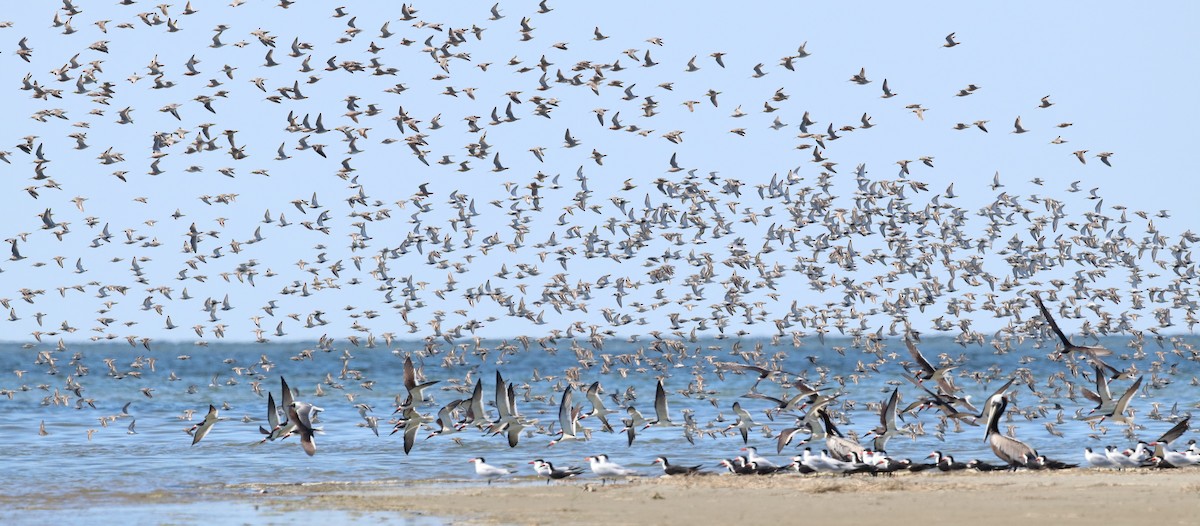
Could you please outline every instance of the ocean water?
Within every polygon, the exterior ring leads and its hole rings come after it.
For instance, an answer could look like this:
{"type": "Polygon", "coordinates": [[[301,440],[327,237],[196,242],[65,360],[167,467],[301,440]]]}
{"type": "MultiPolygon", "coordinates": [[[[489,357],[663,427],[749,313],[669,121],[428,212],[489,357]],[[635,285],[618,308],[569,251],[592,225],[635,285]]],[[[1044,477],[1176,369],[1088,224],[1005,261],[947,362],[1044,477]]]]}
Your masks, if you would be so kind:
{"type": "MultiPolygon", "coordinates": [[[[392,348],[337,348],[327,352],[299,344],[230,344],[203,346],[157,343],[151,350],[122,344],[69,344],[65,350],[9,344],[0,349],[0,434],[7,447],[2,465],[10,481],[4,496],[36,504],[48,495],[106,497],[145,493],[250,492],[249,484],[331,481],[474,481],[473,456],[531,477],[530,459],[586,467],[585,456],[607,452],[614,461],[649,475],[660,474],[652,459],[663,454],[680,463],[701,464],[718,471],[717,461],[737,455],[744,442],[737,433],[685,440],[681,427],[640,431],[631,447],[622,433],[599,433],[597,421],[584,420],[593,431],[591,440],[548,446],[553,434],[523,435],[517,447],[473,429],[425,440],[423,430],[411,454],[404,455],[402,433],[388,435],[397,398],[403,398],[403,356],[423,348],[422,344],[397,342],[392,348]],[[265,425],[267,390],[280,396],[280,375],[301,392],[298,399],[322,406],[316,456],[306,457],[295,438],[260,445],[259,425],[265,425]],[[209,404],[221,406],[223,420],[195,447],[185,429],[202,420],[209,404]],[[379,420],[379,436],[364,426],[355,404],[368,403],[379,420]],[[342,368],[358,371],[342,379],[342,368]],[[116,416],[128,402],[128,416],[116,416]]],[[[731,405],[736,400],[774,433],[793,423],[786,415],[772,422],[763,412],[770,403],[743,397],[756,377],[727,373],[719,380],[710,361],[736,361],[730,340],[704,340],[686,344],[687,358],[670,352],[671,363],[645,342],[610,341],[593,355],[643,354],[641,363],[619,364],[603,375],[598,364],[585,369],[577,358],[589,344],[581,341],[576,353],[564,339],[553,354],[535,345],[506,352],[494,350],[499,342],[481,342],[491,352],[456,351],[415,358],[428,380],[441,381],[427,392],[436,400],[420,406],[421,412],[435,417],[442,404],[470,395],[453,389],[452,379],[482,378],[489,411],[494,391],[494,370],[516,385],[519,412],[544,426],[555,422],[566,370],[576,367],[583,386],[599,380],[607,393],[637,393],[631,404],[652,419],[656,378],[663,375],[673,420],[683,422],[683,409],[692,410],[701,428],[721,430],[734,421],[731,405]],[[694,382],[700,370],[708,396],[679,394],[694,382]]],[[[1014,385],[1015,400],[1001,430],[1014,426],[1016,435],[1050,457],[1079,463],[1084,446],[1131,445],[1125,424],[1105,424],[1095,429],[1074,416],[1093,403],[1047,386],[1049,376],[1069,371],[1064,363],[1046,358],[1054,349],[1026,347],[1000,356],[985,347],[964,348],[947,339],[926,338],[920,347],[931,361],[962,360],[955,381],[978,404],[1018,369],[1027,369],[1046,399],[1040,399],[1024,385],[1014,385]],[[1044,426],[1062,411],[1065,421],[1054,428],[1064,436],[1052,436],[1044,426]],[[1039,406],[1047,408],[1045,416],[1027,419],[1039,406]]],[[[851,342],[830,340],[827,345],[771,346],[769,341],[742,341],[742,352],[762,343],[764,355],[778,357],[781,369],[843,394],[834,405],[842,431],[864,434],[879,422],[875,408],[898,385],[904,406],[921,396],[921,390],[903,378],[904,343],[891,341],[877,372],[855,372],[879,358],[848,347],[843,355],[831,350],[851,342]]],[[[1166,417],[1195,410],[1200,397],[1197,363],[1168,352],[1161,368],[1154,347],[1138,360],[1121,359],[1123,340],[1106,340],[1118,368],[1134,363],[1146,379],[1134,402],[1138,439],[1152,440],[1172,425],[1166,417]]],[[[889,454],[919,460],[937,449],[964,461],[973,458],[997,462],[984,441],[984,427],[949,426],[942,437],[935,436],[938,416],[928,410],[901,423],[924,426],[924,436],[891,438],[889,454]]],[[[748,442],[781,465],[800,450],[795,443],[777,456],[774,441],[757,427],[748,442]]],[[[757,390],[777,398],[785,391],[765,380],[757,390]]],[[[1113,382],[1114,396],[1120,396],[1131,380],[1113,382]]],[[[609,417],[617,430],[623,412],[609,417]]],[[[575,402],[591,407],[579,391],[575,402]]],[[[619,409],[605,394],[608,408],[619,409]]],[[[1072,378],[1093,389],[1089,380],[1072,378]]]]}

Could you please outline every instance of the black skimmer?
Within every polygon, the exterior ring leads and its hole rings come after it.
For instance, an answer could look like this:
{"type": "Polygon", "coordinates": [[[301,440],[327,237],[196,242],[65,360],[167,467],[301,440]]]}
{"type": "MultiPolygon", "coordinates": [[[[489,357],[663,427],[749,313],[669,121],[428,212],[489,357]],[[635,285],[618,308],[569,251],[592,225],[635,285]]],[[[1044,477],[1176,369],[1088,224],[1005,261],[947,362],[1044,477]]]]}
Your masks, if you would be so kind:
{"type": "Polygon", "coordinates": [[[457,426],[461,429],[470,426],[475,426],[481,429],[490,423],[482,400],[483,387],[481,380],[477,380],[470,399],[468,400],[466,417],[464,421],[457,426]]]}
{"type": "Polygon", "coordinates": [[[268,441],[272,441],[280,437],[279,432],[281,430],[279,414],[272,393],[268,392],[267,420],[270,430],[260,425],[259,430],[261,434],[266,435],[260,443],[264,443],[268,441]]]}
{"type": "Polygon", "coordinates": [[[727,427],[725,431],[734,429],[738,429],[743,439],[743,444],[748,443],[748,435],[751,429],[757,424],[753,419],[750,414],[741,407],[739,402],[735,401],[732,406],[734,412],[738,419],[734,423],[727,427]]]}
{"type": "Polygon", "coordinates": [[[647,422],[643,429],[651,427],[672,427],[677,425],[670,420],[669,409],[668,410],[667,396],[662,379],[658,379],[654,404],[655,406],[656,419],[647,422]]]}
{"type": "Polygon", "coordinates": [[[438,381],[433,381],[417,384],[417,372],[412,361],[411,356],[406,356],[403,371],[403,380],[408,393],[407,403],[413,405],[417,405],[424,401],[424,390],[440,382],[438,381]]]}
{"type": "Polygon", "coordinates": [[[465,403],[469,403],[469,400],[455,400],[444,406],[439,410],[436,422],[437,426],[436,430],[426,436],[426,440],[438,435],[446,435],[455,433],[462,429],[459,423],[455,422],[451,413],[456,411],[459,406],[465,403]]]}
{"type": "Polygon", "coordinates": [[[300,435],[300,440],[303,451],[309,456],[313,456],[316,451],[316,446],[314,438],[314,432],[321,430],[313,426],[312,421],[322,409],[306,402],[295,401],[287,408],[289,424],[294,422],[295,428],[295,432],[300,435]]]}
{"type": "Polygon", "coordinates": [[[583,473],[583,469],[575,466],[570,466],[564,469],[554,467],[551,462],[545,461],[542,459],[537,459],[530,462],[539,476],[543,476],[547,478],[547,485],[552,480],[560,480],[576,476],[583,473]]]}
{"type": "Polygon", "coordinates": [[[880,425],[867,433],[866,437],[874,436],[872,444],[873,450],[880,451],[886,450],[886,444],[890,437],[899,434],[899,430],[896,424],[898,397],[898,388],[894,388],[893,392],[881,408],[880,413],[880,425]]]}
{"type": "Polygon", "coordinates": [[[661,464],[665,475],[669,476],[676,475],[692,475],[701,473],[702,467],[701,465],[691,466],[679,466],[671,465],[666,457],[656,457],[653,463],[661,464]]]}
{"type": "Polygon", "coordinates": [[[816,389],[801,380],[795,380],[792,385],[800,391],[785,400],[765,395],[755,392],[750,392],[741,397],[766,400],[776,403],[776,407],[769,410],[767,414],[769,418],[773,420],[776,415],[785,412],[799,411],[804,409],[807,404],[814,401],[824,389],[816,389]]]}
{"type": "Polygon", "coordinates": [[[1090,357],[1098,363],[1103,363],[1095,358],[1099,356],[1107,356],[1112,354],[1112,351],[1102,347],[1088,346],[1081,346],[1073,344],[1066,335],[1060,328],[1042,301],[1038,292],[1034,290],[1031,294],[1038,306],[1043,317],[1054,333],[1061,340],[1063,347],[1059,354],[1068,354],[1072,352],[1080,352],[1090,357]]]}
{"type": "Polygon", "coordinates": [[[613,430],[606,417],[610,414],[616,413],[607,409],[604,404],[600,396],[601,388],[600,382],[596,381],[587,388],[586,392],[586,396],[592,407],[591,410],[580,415],[580,419],[594,417],[600,420],[602,426],[602,430],[606,432],[612,432],[613,430]]]}
{"type": "Polygon", "coordinates": [[[627,407],[627,411],[629,418],[621,420],[625,426],[623,430],[627,435],[627,445],[631,446],[636,436],[636,429],[648,427],[648,422],[642,414],[634,407],[631,405],[627,407]]]}
{"type": "Polygon", "coordinates": [[[928,379],[939,384],[948,395],[958,390],[949,381],[946,375],[958,366],[954,365],[936,368],[926,359],[915,345],[911,338],[905,338],[906,345],[914,361],[919,368],[918,370],[910,370],[919,385],[928,379]]]}
{"type": "Polygon", "coordinates": [[[956,471],[963,470],[968,468],[967,464],[956,462],[951,455],[944,455],[939,451],[935,451],[926,458],[935,458],[935,462],[939,471],[956,471]]]}
{"type": "Polygon", "coordinates": [[[475,464],[475,471],[477,475],[486,478],[490,486],[494,479],[513,473],[511,470],[499,468],[486,463],[483,457],[470,458],[470,462],[475,464]]]}
{"type": "Polygon", "coordinates": [[[412,405],[405,407],[402,417],[397,423],[391,433],[394,434],[403,428],[404,432],[404,451],[406,455],[410,452],[415,442],[416,435],[419,430],[423,420],[422,416],[415,410],[412,405]]]}
{"type": "MultiPolygon", "coordinates": [[[[271,393],[268,393],[268,423],[272,426],[270,430],[264,434],[267,435],[262,442],[271,441],[288,437],[296,431],[296,423],[289,420],[287,415],[288,409],[294,402],[294,396],[287,383],[285,378],[281,376],[282,405],[276,407],[271,393]],[[280,412],[282,412],[283,421],[280,418],[280,412]]],[[[260,426],[260,432],[265,431],[260,426]]]]}
{"type": "Polygon", "coordinates": [[[578,421],[580,417],[580,411],[581,407],[573,405],[572,386],[567,386],[563,393],[560,404],[558,415],[558,419],[560,427],[560,437],[551,441],[547,446],[552,446],[558,443],[569,440],[585,440],[587,437],[582,437],[577,434],[580,428],[578,421]]]}
{"type": "Polygon", "coordinates": [[[206,436],[214,424],[219,420],[217,408],[211,404],[208,411],[202,422],[194,425],[187,432],[192,435],[193,440],[191,445],[195,445],[206,436]]]}
{"type": "Polygon", "coordinates": [[[1190,416],[1180,421],[1174,426],[1162,435],[1159,439],[1155,441],[1155,456],[1165,459],[1169,445],[1183,435],[1189,428],[1190,416]]]}
{"type": "Polygon", "coordinates": [[[1133,417],[1126,414],[1126,410],[1133,397],[1137,392],[1141,385],[1143,377],[1139,376],[1131,386],[1115,403],[1108,412],[1097,415],[1088,416],[1085,420],[1097,420],[1101,423],[1107,419],[1112,422],[1119,423],[1132,423],[1133,417]]]}
{"type": "Polygon", "coordinates": [[[492,424],[489,430],[492,434],[506,433],[509,446],[516,447],[522,430],[533,422],[528,422],[522,419],[517,411],[513,386],[504,380],[499,370],[496,370],[496,395],[495,404],[498,414],[497,418],[492,424]]]}
{"type": "Polygon", "coordinates": [[[1032,469],[1039,470],[1054,470],[1071,469],[1079,466],[1078,465],[1050,459],[1043,455],[1038,455],[1025,464],[1032,469]]]}
{"type": "Polygon", "coordinates": [[[977,471],[984,472],[997,471],[1006,469],[1006,467],[987,463],[977,459],[975,459],[968,462],[967,466],[972,469],[976,469],[977,471]]]}

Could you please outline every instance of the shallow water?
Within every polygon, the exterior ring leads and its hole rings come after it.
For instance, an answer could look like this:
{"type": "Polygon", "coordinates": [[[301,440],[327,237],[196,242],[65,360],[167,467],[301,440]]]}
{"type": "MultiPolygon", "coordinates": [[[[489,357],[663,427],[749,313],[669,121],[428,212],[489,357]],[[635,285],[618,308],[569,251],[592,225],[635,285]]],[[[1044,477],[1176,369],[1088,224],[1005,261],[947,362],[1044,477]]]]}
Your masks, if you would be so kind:
{"type": "MultiPolygon", "coordinates": [[[[39,522],[41,507],[69,508],[72,496],[88,502],[126,494],[209,492],[247,492],[240,484],[340,481],[473,480],[472,456],[532,476],[528,461],[537,458],[587,467],[583,457],[604,452],[627,467],[658,475],[651,461],[658,455],[716,470],[717,460],[738,454],[743,442],[737,434],[685,441],[680,428],[644,430],[628,448],[624,434],[594,432],[590,441],[568,442],[548,448],[551,435],[523,436],[518,447],[510,449],[501,437],[487,437],[474,430],[424,440],[423,430],[411,455],[403,454],[401,435],[388,436],[392,426],[386,423],[399,395],[403,396],[402,367],[404,353],[421,347],[417,344],[398,344],[394,349],[352,349],[348,367],[375,381],[371,390],[351,378],[341,379],[343,351],[311,353],[311,359],[293,360],[305,346],[290,344],[197,346],[157,344],[153,351],[114,344],[72,344],[65,351],[9,345],[0,351],[0,371],[25,370],[21,379],[11,372],[0,376],[0,390],[12,390],[12,398],[0,397],[0,435],[8,446],[3,468],[10,481],[4,495],[30,505],[0,519],[39,522]],[[259,425],[265,423],[267,389],[279,395],[279,375],[300,391],[299,399],[323,407],[317,455],[306,457],[295,439],[259,445],[259,425]],[[206,438],[194,447],[184,430],[202,419],[209,404],[230,405],[206,438]],[[140,377],[111,375],[104,359],[111,358],[117,371],[127,373],[138,356],[157,359],[154,371],[143,365],[140,377]],[[363,426],[354,403],[369,403],[380,420],[380,437],[363,426]],[[275,367],[239,375],[233,369],[260,362],[263,355],[275,367]],[[94,409],[67,390],[68,376],[83,386],[82,399],[94,399],[94,409]],[[35,364],[40,351],[50,351],[57,361],[54,375],[46,364],[35,364]],[[43,404],[57,390],[70,400],[66,405],[43,404]],[[130,402],[129,414],[102,426],[101,417],[116,415],[130,402]],[[45,495],[65,496],[62,505],[47,500],[45,495]],[[325,385],[327,373],[343,388],[325,385]],[[196,411],[190,422],[181,416],[188,408],[196,411]],[[73,361],[89,370],[81,377],[73,361]],[[261,397],[251,387],[261,381],[261,397]],[[48,436],[37,433],[42,420],[48,436]],[[319,383],[326,396],[314,396],[319,383]],[[134,418],[136,435],[127,431],[134,418]],[[152,399],[140,391],[152,387],[152,399]],[[168,381],[173,371],[181,380],[168,381]]],[[[562,342],[555,355],[536,348],[507,355],[468,356],[469,365],[443,365],[440,355],[423,360],[428,379],[443,381],[429,391],[436,401],[420,408],[434,417],[440,405],[467,395],[444,389],[471,370],[484,381],[485,401],[493,398],[495,369],[517,384],[518,410],[545,425],[556,421],[564,369],[580,365],[562,342]],[[546,379],[525,387],[536,368],[546,379]]],[[[755,378],[729,374],[719,381],[705,357],[733,361],[727,341],[710,340],[688,345],[701,351],[665,371],[672,419],[682,422],[681,409],[694,410],[700,426],[720,430],[732,422],[731,404],[737,400],[761,423],[775,432],[792,424],[788,417],[772,422],[763,413],[767,402],[743,398],[755,378]],[[707,386],[718,403],[678,394],[694,380],[690,365],[705,364],[707,386]],[[721,413],[725,423],[711,423],[721,413]]],[[[768,343],[766,353],[787,352],[783,368],[816,381],[825,370],[825,386],[845,390],[841,430],[863,434],[879,422],[867,404],[881,402],[897,384],[906,402],[917,399],[921,390],[901,379],[901,367],[893,359],[871,375],[850,379],[859,360],[869,364],[875,357],[848,350],[845,356],[813,346],[772,348],[768,343]],[[833,377],[846,376],[844,388],[833,377]]],[[[1083,446],[1130,445],[1121,425],[1106,425],[1107,435],[1073,418],[1077,409],[1092,407],[1085,399],[1050,398],[1041,402],[1024,386],[1015,387],[1016,407],[1060,404],[1066,421],[1056,427],[1065,437],[1052,437],[1043,425],[1060,411],[1052,408],[1045,419],[1012,418],[1017,436],[1051,457],[1078,463],[1083,446]]],[[[1046,359],[1047,349],[1031,349],[998,356],[983,348],[964,349],[948,340],[926,339],[921,349],[932,362],[940,354],[967,355],[959,374],[995,369],[1003,375],[983,383],[962,375],[955,381],[978,403],[1020,366],[1029,368],[1047,396],[1046,377],[1066,367],[1046,359]],[[1022,354],[1034,360],[1019,365],[1022,354]]],[[[1175,372],[1148,375],[1135,402],[1140,439],[1153,440],[1172,424],[1148,417],[1154,402],[1166,416],[1176,402],[1181,413],[1196,407],[1198,390],[1190,384],[1200,371],[1196,363],[1168,354],[1166,362],[1175,372]]],[[[979,427],[948,428],[943,441],[933,436],[937,418],[928,411],[905,422],[923,424],[926,436],[893,438],[887,448],[893,456],[921,459],[936,448],[963,459],[979,458],[995,462],[979,427]]],[[[652,419],[655,377],[664,372],[631,364],[627,377],[600,374],[598,366],[580,371],[583,385],[599,379],[608,393],[636,389],[635,406],[652,419]]],[[[155,502],[131,508],[129,520],[194,522],[204,518],[212,507],[197,503],[155,502]]],[[[287,519],[238,504],[218,507],[228,520],[266,524],[287,519]]],[[[780,464],[800,450],[793,446],[776,456],[775,441],[756,429],[749,442],[780,464]]],[[[609,342],[603,353],[635,352],[633,343],[609,342]]],[[[760,392],[780,396],[780,387],[763,381],[760,392]]],[[[1114,382],[1114,396],[1119,396],[1130,381],[1114,382]]],[[[1145,371],[1154,355],[1136,362],[1145,371]]],[[[574,400],[590,408],[581,392],[574,400]]],[[[905,352],[898,341],[888,351],[905,352]]],[[[1130,362],[1113,357],[1118,368],[1130,362]]],[[[1120,350],[1121,341],[1104,342],[1120,350]]]]}

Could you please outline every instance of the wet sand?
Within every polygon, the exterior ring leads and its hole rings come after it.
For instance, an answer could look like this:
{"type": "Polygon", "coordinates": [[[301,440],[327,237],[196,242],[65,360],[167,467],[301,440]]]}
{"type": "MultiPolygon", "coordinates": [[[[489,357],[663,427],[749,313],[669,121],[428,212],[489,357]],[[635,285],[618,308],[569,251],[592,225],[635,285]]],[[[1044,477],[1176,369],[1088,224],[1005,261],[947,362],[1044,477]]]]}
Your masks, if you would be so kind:
{"type": "Polygon", "coordinates": [[[827,525],[871,522],[988,525],[1037,524],[1196,524],[1200,517],[1200,469],[1121,472],[1074,470],[1051,472],[987,473],[974,472],[901,474],[893,477],[800,476],[793,474],[758,477],[719,475],[668,478],[648,477],[607,485],[588,478],[546,485],[540,481],[504,481],[493,484],[450,485],[421,483],[327,483],[281,486],[248,485],[236,489],[263,507],[282,506],[326,511],[395,512],[414,521],[433,518],[478,524],[720,524],[817,523],[827,525]]]}

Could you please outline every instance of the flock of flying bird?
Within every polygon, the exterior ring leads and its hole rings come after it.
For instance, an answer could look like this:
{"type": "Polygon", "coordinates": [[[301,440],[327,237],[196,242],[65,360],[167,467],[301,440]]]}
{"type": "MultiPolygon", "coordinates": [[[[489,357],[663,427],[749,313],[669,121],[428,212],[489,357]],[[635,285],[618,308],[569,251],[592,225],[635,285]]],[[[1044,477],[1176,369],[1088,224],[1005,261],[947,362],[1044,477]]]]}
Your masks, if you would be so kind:
{"type": "MultiPolygon", "coordinates": [[[[878,123],[866,112],[852,122],[826,122],[789,100],[789,78],[765,100],[726,101],[718,84],[702,93],[677,93],[675,75],[719,75],[737,68],[756,83],[798,71],[820,47],[801,44],[773,65],[715,50],[675,65],[667,62],[670,41],[651,36],[646,49],[610,50],[600,27],[586,33],[600,56],[574,57],[571,43],[538,44],[536,24],[554,22],[547,0],[518,21],[497,3],[470,27],[423,19],[414,5],[402,4],[392,16],[335,8],[336,40],[315,43],[303,35],[222,23],[179,64],[121,41],[125,32],[151,32],[165,41],[205,31],[188,21],[218,7],[120,2],[109,21],[65,0],[47,19],[65,36],[54,45],[23,36],[13,55],[0,56],[8,71],[25,64],[20,93],[36,101],[35,130],[0,156],[8,181],[30,165],[26,195],[42,213],[6,220],[9,264],[29,280],[6,280],[0,301],[14,327],[30,327],[36,367],[55,372],[78,323],[44,319],[95,300],[94,341],[123,340],[153,356],[152,337],[126,332],[149,320],[171,335],[194,330],[198,352],[231,331],[260,344],[302,333],[317,342],[299,355],[339,351],[345,356],[339,380],[386,384],[350,367],[351,350],[401,345],[401,326],[418,348],[406,353],[402,392],[390,422],[409,454],[426,428],[425,439],[474,429],[517,445],[523,436],[550,435],[550,444],[589,439],[593,432],[624,433],[630,447],[645,428],[679,428],[686,439],[761,433],[779,446],[824,443],[792,460],[798,471],[837,472],[998,467],[937,453],[923,466],[885,456],[887,439],[928,433],[901,418],[936,410],[939,434],[977,424],[1004,468],[1064,468],[998,427],[1004,417],[1040,418],[1082,395],[1097,405],[1078,417],[1091,425],[1122,424],[1134,440],[1131,400],[1168,384],[1200,355],[1186,338],[1173,336],[1180,314],[1189,330],[1196,322],[1194,233],[1164,234],[1154,222],[1170,215],[1107,205],[1096,187],[1082,213],[1072,198],[999,192],[977,211],[959,207],[953,184],[938,193],[915,176],[935,166],[932,153],[915,151],[892,178],[869,178],[865,163],[839,174],[838,147],[881,128],[928,125],[923,102],[895,106],[906,123],[878,123]],[[726,175],[687,165],[681,121],[695,112],[707,128],[732,119],[731,142],[792,130],[807,162],[779,173],[726,175]],[[507,381],[498,370],[490,400],[470,361],[525,352],[555,352],[569,348],[578,363],[551,382],[559,411],[549,426],[519,411],[517,390],[544,380],[507,381]],[[897,379],[888,400],[869,403],[881,416],[869,448],[837,428],[848,423],[847,383],[897,367],[921,394],[904,408],[897,379]],[[175,211],[136,221],[108,196],[61,198],[71,186],[91,184],[55,166],[102,148],[94,159],[111,175],[112,195],[173,184],[173,193],[136,196],[134,208],[165,199],[175,211]],[[687,363],[692,378],[679,393],[717,403],[711,377],[758,375],[752,389],[730,407],[735,423],[671,414],[665,382],[687,363]],[[1027,355],[1012,369],[969,370],[966,358],[927,360],[916,347],[931,330],[966,348],[1003,354],[1056,339],[1061,351],[1039,358],[1027,355]],[[663,140],[662,165],[614,178],[604,147],[663,140]],[[780,365],[803,345],[826,345],[826,336],[839,336],[829,353],[861,352],[855,371],[832,371],[811,355],[812,374],[780,365]],[[640,413],[629,390],[608,393],[583,375],[657,375],[653,417],[640,413]],[[1055,319],[1079,320],[1083,337],[1127,337],[1131,355],[1073,343],[1055,319]],[[977,409],[955,381],[1008,381],[977,409]],[[354,167],[370,150],[385,150],[404,177],[354,167]],[[526,50],[503,63],[488,63],[488,40],[509,38],[526,50]],[[284,130],[271,146],[209,119],[284,130]],[[430,415],[430,387],[442,380],[464,395],[430,415]],[[602,101],[591,119],[554,123],[585,95],[602,101]],[[468,370],[465,376],[430,381],[412,359],[468,370]],[[117,52],[147,65],[123,80],[105,64],[117,52]],[[494,175],[458,184],[447,170],[473,172],[473,163],[489,165],[494,175]],[[446,97],[436,108],[406,104],[409,89],[446,97]],[[1039,359],[1063,362],[1061,369],[1040,380],[1026,364],[1039,359]],[[1040,405],[1008,409],[1016,386],[1026,386],[1040,405]],[[191,205],[172,200],[198,183],[215,189],[191,205]],[[129,156],[109,144],[133,135],[149,149],[129,156]],[[1006,321],[990,336],[971,326],[984,315],[1006,321]],[[753,418],[755,413],[796,421],[778,432],[753,418]],[[491,325],[542,333],[487,339],[491,325]],[[344,329],[323,309],[347,298],[344,329]],[[604,344],[622,336],[636,351],[614,355],[604,344]],[[335,200],[317,196],[332,180],[349,191],[335,200]],[[1134,379],[1122,396],[1111,396],[1109,381],[1134,379]],[[311,241],[316,249],[293,264],[283,260],[311,241]],[[529,156],[517,169],[511,148],[520,142],[529,156]],[[258,107],[253,114],[229,109],[235,99],[258,107]],[[911,362],[886,348],[903,339],[911,362]],[[153,110],[136,104],[164,97],[174,101],[153,110]],[[269,209],[245,211],[243,192],[269,209]],[[471,137],[462,149],[453,146],[454,129],[471,137]],[[386,88],[363,96],[351,92],[383,82],[386,88]],[[111,219],[86,213],[91,206],[111,212],[111,219]],[[53,282],[56,294],[26,283],[53,282]],[[760,383],[778,388],[778,398],[760,391],[760,383]],[[490,120],[472,113],[492,104],[490,120]],[[479,88],[457,81],[487,77],[479,88]],[[384,199],[402,185],[413,193],[384,199]],[[703,340],[734,357],[727,362],[703,340]],[[97,33],[90,45],[75,33],[97,33]],[[345,112],[328,104],[340,96],[345,112]]],[[[1186,408],[1160,413],[1156,402],[1151,416],[1177,425],[1154,443],[1087,453],[1085,462],[1096,467],[1183,466],[1200,462],[1196,449],[1169,449],[1188,430],[1186,408]]],[[[264,442],[297,436],[307,455],[316,454],[321,410],[282,381],[280,405],[268,391],[264,442]]],[[[766,473],[777,467],[747,444],[748,456],[722,461],[732,473],[766,473]]],[[[635,474],[598,454],[586,459],[602,479],[635,474]]],[[[201,422],[187,429],[195,445],[222,419],[214,402],[201,422]]],[[[265,358],[254,366],[231,368],[259,389],[271,367],[265,358]]],[[[86,401],[79,355],[62,389],[86,401]]],[[[538,459],[534,470],[553,480],[583,473],[538,459]]],[[[131,369],[106,360],[110,378],[148,376],[141,358],[131,369]]],[[[883,79],[869,97],[898,98],[899,79],[883,79]]],[[[1014,115],[1012,135],[1041,132],[1052,117],[1030,126],[1014,115]]],[[[989,133],[987,119],[965,118],[951,128],[989,133]]],[[[473,458],[477,474],[490,480],[510,473],[473,458]]],[[[47,406],[72,404],[55,386],[45,385],[47,406]]],[[[848,79],[858,89],[875,81],[860,66],[848,79]]],[[[359,403],[364,425],[377,433],[380,419],[359,403]]],[[[1056,102],[1046,95],[1029,110],[1050,115],[1056,102]]],[[[696,472],[658,458],[667,475],[696,472]]],[[[999,173],[973,186],[1004,189],[999,173]]],[[[982,88],[972,82],[952,96],[978,96],[982,88]]],[[[952,32],[941,47],[965,47],[952,32]]],[[[0,391],[11,399],[37,387],[0,391]]],[[[1111,168],[1113,152],[1092,155],[1111,168]]],[[[23,28],[3,22],[0,37],[23,28]]],[[[1070,153],[1087,165],[1089,149],[1070,153]]],[[[280,1],[282,18],[297,2],[280,1]]]]}

